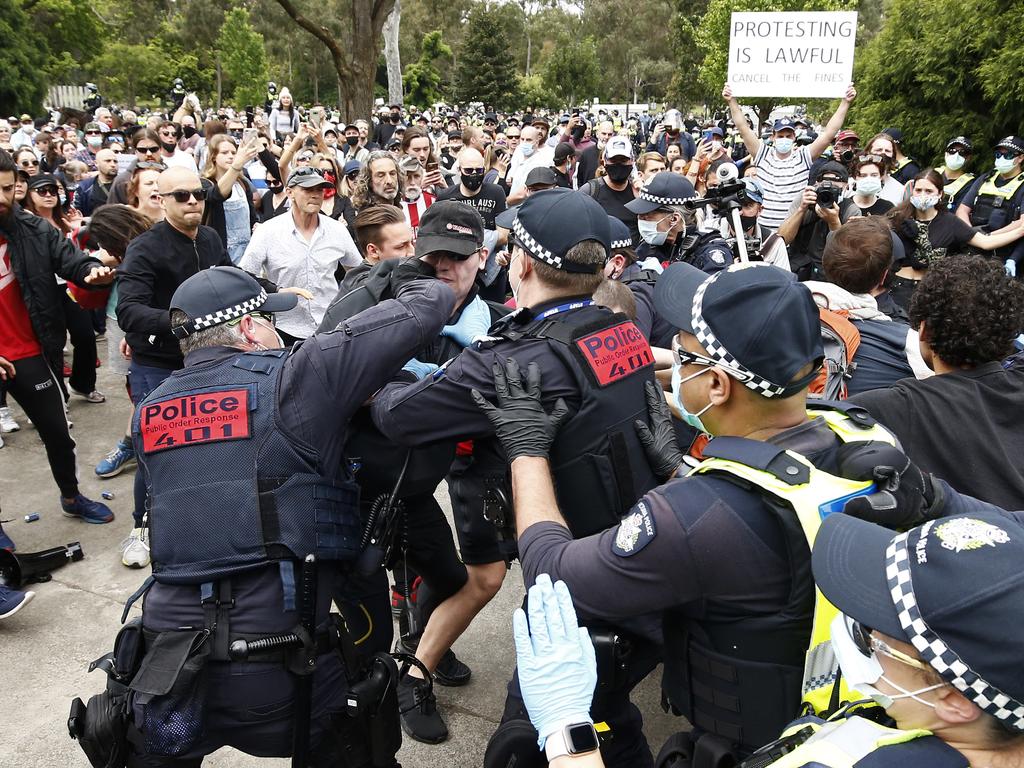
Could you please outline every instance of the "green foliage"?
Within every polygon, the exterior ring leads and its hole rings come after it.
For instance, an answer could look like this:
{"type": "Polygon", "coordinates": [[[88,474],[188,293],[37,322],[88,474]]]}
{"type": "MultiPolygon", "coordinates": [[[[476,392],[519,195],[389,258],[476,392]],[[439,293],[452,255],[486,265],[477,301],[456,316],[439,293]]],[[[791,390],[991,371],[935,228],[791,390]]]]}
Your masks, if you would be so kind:
{"type": "Polygon", "coordinates": [[[675,0],[676,12],[672,18],[670,36],[674,62],[674,71],[667,89],[667,97],[679,108],[689,108],[715,100],[716,94],[701,85],[698,76],[699,68],[703,58],[696,41],[697,29],[708,6],[709,0],[675,0]]]}
{"type": "Polygon", "coordinates": [[[986,0],[947,0],[892,0],[886,24],[856,60],[856,73],[859,95],[854,105],[854,126],[863,138],[891,125],[903,129],[907,151],[925,165],[941,158],[946,141],[957,134],[969,134],[980,157],[988,157],[987,150],[1004,135],[1017,132],[1024,121],[1024,85],[1021,74],[1024,63],[1024,40],[1020,29],[1006,21],[1024,10],[1021,0],[1010,4],[986,0]],[[950,37],[950,19],[971,19],[971,23],[953,42],[950,37]]]}
{"type": "Polygon", "coordinates": [[[46,66],[46,73],[49,79],[56,82],[73,81],[82,77],[109,37],[110,29],[93,9],[87,0],[39,0],[28,7],[33,26],[45,40],[50,56],[46,66]]]}
{"type": "Polygon", "coordinates": [[[676,69],[673,57],[672,22],[676,3],[670,0],[604,0],[585,5],[583,20],[583,36],[590,35],[595,39],[599,53],[603,87],[606,96],[631,101],[646,102],[653,98],[662,99],[676,69]]]}
{"type": "Polygon", "coordinates": [[[576,106],[584,99],[588,100],[597,95],[598,90],[602,83],[601,64],[598,58],[597,46],[593,38],[588,37],[578,42],[566,38],[562,43],[557,45],[544,62],[543,71],[543,81],[547,89],[557,97],[563,105],[576,106]]]}
{"type": "Polygon", "coordinates": [[[441,30],[435,30],[424,35],[421,45],[419,59],[406,67],[403,77],[403,83],[407,103],[429,108],[442,98],[440,89],[441,75],[436,66],[438,60],[448,61],[452,59],[452,50],[442,39],[441,30]]]}
{"type": "Polygon", "coordinates": [[[162,82],[166,79],[165,73],[173,64],[157,44],[142,45],[116,41],[108,44],[94,62],[94,68],[99,85],[107,100],[135,105],[137,98],[160,94],[170,84],[162,82]]]}
{"type": "Polygon", "coordinates": [[[40,110],[46,87],[43,71],[47,61],[45,43],[33,27],[30,19],[17,3],[8,2],[0,2],[0,40],[4,41],[0,51],[0,113],[7,115],[26,111],[37,114],[40,110]]]}
{"type": "Polygon", "coordinates": [[[456,98],[462,102],[480,101],[500,109],[507,109],[518,103],[518,82],[512,55],[499,12],[484,5],[479,5],[470,14],[456,70],[456,98]]]}
{"type": "MultiPolygon", "coordinates": [[[[730,36],[730,21],[732,12],[803,11],[844,11],[857,10],[857,0],[710,0],[705,14],[696,30],[695,39],[702,60],[698,72],[698,83],[702,91],[708,95],[715,94],[715,100],[720,101],[719,95],[726,80],[728,68],[728,48],[730,36]]],[[[744,105],[755,107],[763,121],[779,102],[773,98],[743,100],[744,105]]]]}
{"type": "Polygon", "coordinates": [[[562,106],[560,99],[547,89],[541,76],[537,74],[524,77],[520,75],[519,79],[520,107],[524,109],[544,108],[551,109],[556,109],[562,106]]]}
{"type": "Polygon", "coordinates": [[[221,58],[222,70],[228,83],[232,88],[232,100],[237,105],[250,105],[261,104],[265,98],[268,67],[263,36],[251,26],[248,9],[234,8],[225,15],[215,47],[221,58]]]}

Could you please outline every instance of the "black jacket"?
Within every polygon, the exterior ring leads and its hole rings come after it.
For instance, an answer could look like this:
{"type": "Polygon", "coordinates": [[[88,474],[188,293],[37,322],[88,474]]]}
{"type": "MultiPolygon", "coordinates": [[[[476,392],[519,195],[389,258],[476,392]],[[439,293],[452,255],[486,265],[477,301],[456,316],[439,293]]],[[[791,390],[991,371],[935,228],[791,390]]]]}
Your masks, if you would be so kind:
{"type": "Polygon", "coordinates": [[[180,284],[200,270],[215,266],[233,266],[217,233],[209,227],[201,226],[194,241],[165,221],[156,224],[130,242],[122,264],[118,269],[118,300],[116,310],[117,320],[132,350],[133,359],[140,364],[175,370],[184,365],[177,339],[171,334],[169,309],[172,296],[180,284]]]}
{"type": "Polygon", "coordinates": [[[66,336],[66,330],[62,294],[67,289],[56,282],[54,274],[86,288],[84,279],[94,267],[101,266],[101,262],[78,249],[72,241],[47,222],[15,205],[9,221],[0,222],[0,231],[8,240],[12,271],[19,284],[33,330],[45,356],[52,365],[57,365],[61,359],[66,336]]]}

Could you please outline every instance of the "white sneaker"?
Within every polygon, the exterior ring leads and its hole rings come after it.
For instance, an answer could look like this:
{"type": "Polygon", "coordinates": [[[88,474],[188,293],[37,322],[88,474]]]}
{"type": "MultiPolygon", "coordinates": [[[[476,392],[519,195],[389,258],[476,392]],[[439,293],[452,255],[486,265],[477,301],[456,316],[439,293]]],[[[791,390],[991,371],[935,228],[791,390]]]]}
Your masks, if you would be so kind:
{"type": "Polygon", "coordinates": [[[149,566],[151,561],[148,540],[148,528],[134,528],[130,536],[121,543],[123,565],[130,568],[144,568],[149,566]]]}
{"type": "Polygon", "coordinates": [[[0,432],[4,433],[13,432],[20,430],[20,426],[11,413],[9,407],[0,407],[0,432]]]}
{"type": "Polygon", "coordinates": [[[4,442],[2,438],[2,436],[0,436],[0,448],[3,448],[4,446],[4,442]]]}

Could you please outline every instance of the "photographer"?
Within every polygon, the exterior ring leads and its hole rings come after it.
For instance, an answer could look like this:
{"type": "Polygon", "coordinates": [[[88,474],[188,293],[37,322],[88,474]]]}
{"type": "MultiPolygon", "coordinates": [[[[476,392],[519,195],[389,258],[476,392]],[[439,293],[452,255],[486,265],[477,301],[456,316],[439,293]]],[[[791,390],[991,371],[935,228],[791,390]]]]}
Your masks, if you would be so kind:
{"type": "MultiPolygon", "coordinates": [[[[761,261],[789,271],[790,265],[786,243],[777,233],[773,233],[757,221],[763,209],[764,191],[760,183],[756,179],[750,178],[741,180],[744,188],[736,194],[748,261],[761,261]]],[[[712,204],[706,212],[702,231],[719,234],[732,247],[735,258],[739,258],[736,235],[730,209],[720,204],[712,204]]]]}
{"type": "Polygon", "coordinates": [[[833,160],[822,165],[810,184],[790,209],[790,214],[779,228],[778,233],[787,244],[791,269],[801,281],[811,279],[822,279],[821,262],[828,232],[837,230],[848,219],[861,214],[852,199],[843,200],[842,195],[849,181],[849,173],[843,165],[833,160]]]}

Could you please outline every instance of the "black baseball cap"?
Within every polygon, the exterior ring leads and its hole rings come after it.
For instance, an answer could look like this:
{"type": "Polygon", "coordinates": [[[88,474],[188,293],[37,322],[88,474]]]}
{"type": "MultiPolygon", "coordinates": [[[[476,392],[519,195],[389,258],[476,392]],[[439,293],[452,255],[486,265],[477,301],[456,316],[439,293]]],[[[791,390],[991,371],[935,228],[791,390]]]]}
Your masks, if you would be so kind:
{"type": "Polygon", "coordinates": [[[882,133],[887,134],[892,140],[897,145],[901,144],[903,139],[903,134],[902,130],[895,127],[888,127],[883,130],[882,133]]]}
{"type": "Polygon", "coordinates": [[[814,579],[826,598],[842,612],[865,626],[908,643],[946,682],[1013,731],[1024,732],[1024,634],[1014,629],[1024,621],[1024,525],[1012,517],[985,509],[941,518],[901,534],[841,513],[827,516],[817,534],[812,559],[814,579]]]}
{"type": "Polygon", "coordinates": [[[295,308],[299,297],[292,293],[267,293],[253,277],[244,271],[235,267],[213,267],[201,271],[185,280],[174,292],[169,308],[183,311],[190,318],[189,322],[173,327],[172,332],[176,338],[182,339],[193,333],[219,325],[257,311],[267,313],[283,312],[295,308]]]}
{"type": "Polygon", "coordinates": [[[576,156],[577,153],[573,146],[567,142],[561,142],[554,148],[553,159],[554,165],[559,165],[567,159],[567,158],[576,156]]]}
{"type": "Polygon", "coordinates": [[[521,204],[511,227],[511,236],[514,242],[533,258],[543,262],[554,268],[575,273],[593,274],[600,270],[600,265],[581,264],[567,260],[564,255],[573,247],[586,240],[594,240],[602,245],[607,257],[611,240],[608,217],[603,208],[590,196],[563,187],[534,192],[521,204]]]}
{"type": "Polygon", "coordinates": [[[638,195],[624,206],[631,212],[637,214],[645,214],[669,206],[679,206],[684,205],[686,201],[697,197],[693,184],[688,179],[678,174],[667,171],[663,171],[658,173],[643,185],[638,195]]]}
{"type": "Polygon", "coordinates": [[[816,376],[818,365],[824,356],[818,308],[809,290],[797,281],[792,273],[760,262],[739,263],[711,275],[682,262],[669,266],[657,281],[654,295],[656,312],[675,327],[697,337],[711,359],[754,392],[768,398],[790,396],[806,388],[816,376]],[[815,368],[811,373],[793,381],[798,372],[812,362],[815,368]]]}
{"type": "Polygon", "coordinates": [[[450,131],[448,134],[448,139],[450,140],[457,139],[461,140],[462,136],[462,131],[450,131]]]}
{"type": "Polygon", "coordinates": [[[539,166],[530,170],[527,175],[524,184],[529,189],[539,185],[544,185],[551,187],[557,186],[558,181],[554,171],[551,167],[543,166],[539,166]]]}
{"type": "Polygon", "coordinates": [[[55,175],[49,174],[37,174],[29,178],[28,185],[28,189],[36,189],[48,186],[52,186],[60,188],[61,184],[59,180],[55,175]]]}
{"type": "Polygon", "coordinates": [[[849,180],[849,171],[844,165],[836,161],[827,161],[819,166],[811,183],[819,182],[824,176],[829,175],[837,177],[843,184],[849,180]]]}
{"type": "Polygon", "coordinates": [[[479,250],[484,240],[484,225],[482,217],[476,209],[466,203],[444,200],[433,203],[421,217],[415,247],[415,255],[419,257],[432,253],[442,251],[466,257],[479,250]]]}

